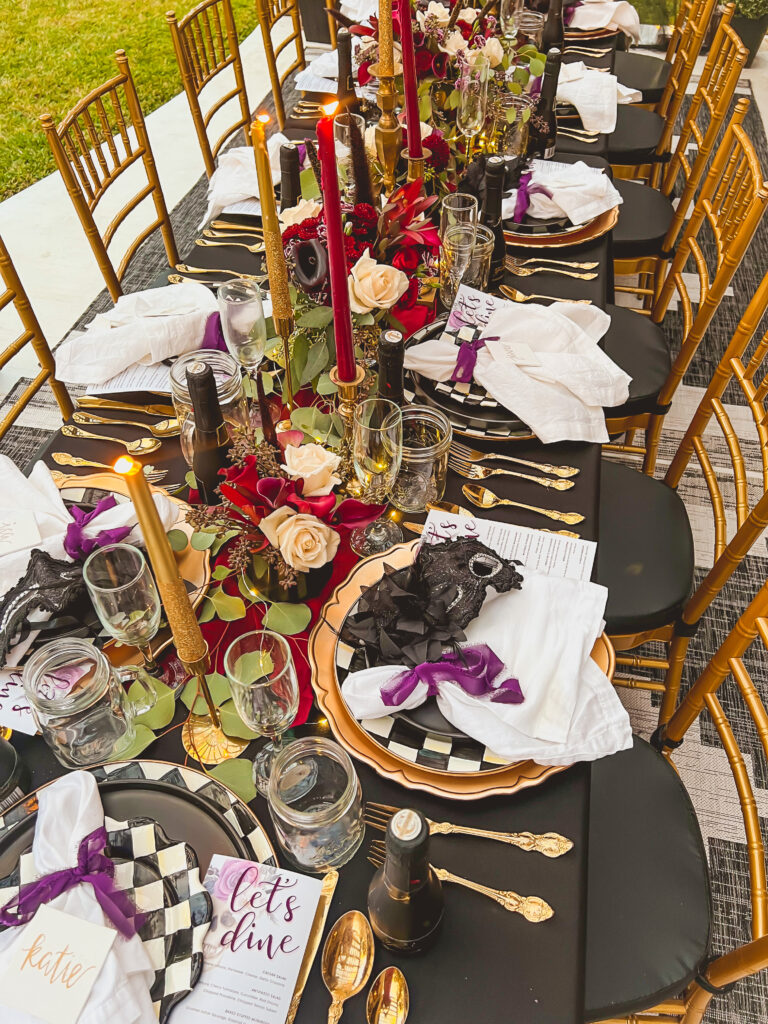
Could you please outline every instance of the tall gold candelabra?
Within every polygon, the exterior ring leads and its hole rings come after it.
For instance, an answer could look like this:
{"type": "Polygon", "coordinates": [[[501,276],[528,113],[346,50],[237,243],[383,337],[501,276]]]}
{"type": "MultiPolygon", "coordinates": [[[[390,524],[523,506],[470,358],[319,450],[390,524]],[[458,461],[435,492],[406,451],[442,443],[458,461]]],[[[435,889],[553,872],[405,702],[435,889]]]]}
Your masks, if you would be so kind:
{"type": "Polygon", "coordinates": [[[389,192],[394,189],[396,178],[396,171],[402,149],[402,129],[394,112],[396,108],[398,98],[395,86],[395,75],[403,70],[393,64],[393,74],[386,74],[386,67],[382,68],[382,63],[377,63],[369,69],[370,73],[378,79],[377,103],[381,111],[381,115],[377,123],[375,137],[377,157],[382,169],[385,190],[389,192]]]}

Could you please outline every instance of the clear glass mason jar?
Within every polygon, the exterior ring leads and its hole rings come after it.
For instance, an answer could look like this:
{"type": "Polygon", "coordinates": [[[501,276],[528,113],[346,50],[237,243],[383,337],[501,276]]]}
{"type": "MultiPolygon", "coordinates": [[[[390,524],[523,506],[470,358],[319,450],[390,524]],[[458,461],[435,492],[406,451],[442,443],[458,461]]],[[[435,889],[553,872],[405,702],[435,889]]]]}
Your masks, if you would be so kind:
{"type": "Polygon", "coordinates": [[[118,757],[130,747],[135,735],[133,713],[122,686],[105,655],[92,644],[76,638],[48,642],[29,658],[23,669],[23,685],[39,729],[58,760],[66,767],[76,769],[96,765],[118,757]]]}
{"type": "Polygon", "coordinates": [[[178,358],[171,369],[170,374],[173,404],[181,427],[181,445],[182,453],[188,465],[192,466],[192,438],[194,430],[193,412],[186,379],[186,367],[194,362],[203,362],[211,366],[216,380],[218,397],[224,419],[232,428],[245,428],[248,423],[248,411],[240,365],[229,353],[212,350],[203,350],[188,353],[178,358]]]}
{"type": "Polygon", "coordinates": [[[435,408],[411,405],[402,409],[403,439],[401,467],[390,498],[391,503],[402,511],[412,513],[426,510],[427,504],[438,501],[443,497],[446,485],[449,452],[452,439],[452,427],[446,416],[435,408]]]}
{"type": "Polygon", "coordinates": [[[320,873],[330,868],[338,868],[352,858],[362,842],[364,829],[361,786],[350,757],[336,742],[323,737],[307,737],[289,743],[276,758],[270,775],[268,795],[269,809],[279,842],[290,861],[305,872],[320,873]]]}

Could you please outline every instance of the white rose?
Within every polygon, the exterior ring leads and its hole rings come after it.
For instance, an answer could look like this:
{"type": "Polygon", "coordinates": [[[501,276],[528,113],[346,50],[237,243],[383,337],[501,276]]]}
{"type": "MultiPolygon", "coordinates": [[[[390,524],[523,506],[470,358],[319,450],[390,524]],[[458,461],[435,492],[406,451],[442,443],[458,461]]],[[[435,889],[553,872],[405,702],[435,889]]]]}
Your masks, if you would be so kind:
{"type": "Polygon", "coordinates": [[[475,8],[463,8],[457,17],[457,21],[462,21],[468,24],[473,24],[478,17],[479,11],[475,8]]]}
{"type": "Polygon", "coordinates": [[[503,59],[504,55],[504,50],[501,42],[499,38],[492,36],[486,40],[485,44],[479,52],[483,54],[488,60],[492,68],[497,67],[503,59]]]}
{"type": "Polygon", "coordinates": [[[318,444],[312,443],[298,446],[287,445],[284,452],[285,468],[291,477],[304,479],[303,494],[306,497],[328,495],[334,487],[341,483],[341,479],[334,474],[341,460],[340,456],[334,454],[318,444]]]}
{"type": "Polygon", "coordinates": [[[308,514],[298,513],[284,505],[261,521],[260,528],[272,545],[278,549],[289,566],[300,572],[306,572],[323,566],[333,559],[338,549],[340,539],[338,533],[316,517],[308,514]]]}
{"type": "Polygon", "coordinates": [[[367,250],[350,270],[349,283],[350,304],[352,311],[358,313],[367,313],[377,309],[388,309],[396,304],[408,288],[408,278],[403,272],[387,265],[376,263],[367,250]]]}
{"type": "Polygon", "coordinates": [[[280,212],[279,217],[280,224],[283,230],[292,225],[298,224],[307,219],[319,216],[322,210],[322,205],[316,201],[300,199],[296,206],[287,209],[280,212]]]}
{"type": "Polygon", "coordinates": [[[436,19],[437,27],[442,29],[446,28],[449,22],[451,13],[449,8],[440,3],[430,0],[426,12],[416,12],[416,17],[421,30],[425,32],[425,24],[428,18],[433,17],[436,19]]]}
{"type": "Polygon", "coordinates": [[[440,46],[441,51],[453,56],[467,49],[467,43],[459,31],[454,31],[440,46]]]}

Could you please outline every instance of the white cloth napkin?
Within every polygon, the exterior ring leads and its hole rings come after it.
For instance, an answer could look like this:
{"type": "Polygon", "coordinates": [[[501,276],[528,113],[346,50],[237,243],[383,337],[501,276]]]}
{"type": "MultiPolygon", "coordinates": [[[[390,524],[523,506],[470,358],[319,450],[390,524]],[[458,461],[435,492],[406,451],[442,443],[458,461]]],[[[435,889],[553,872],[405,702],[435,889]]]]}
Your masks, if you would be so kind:
{"type": "Polygon", "coordinates": [[[97,315],[84,331],[64,341],[55,351],[57,377],[66,382],[95,386],[104,383],[136,363],[155,364],[198,348],[203,340],[207,319],[218,309],[215,295],[203,285],[189,280],[180,284],[156,288],[121,296],[111,310],[97,315]]]}
{"type": "MultiPolygon", "coordinates": [[[[542,185],[552,194],[551,198],[541,193],[531,194],[527,215],[540,219],[567,216],[574,225],[584,224],[623,202],[622,196],[602,170],[590,167],[582,161],[570,164],[553,161],[534,160],[531,166],[532,174],[531,183],[542,185]]],[[[513,216],[517,191],[513,190],[502,202],[502,218],[509,219],[513,216]]]]}
{"type": "MultiPolygon", "coordinates": [[[[506,666],[497,679],[518,678],[525,700],[520,704],[493,703],[490,696],[472,697],[456,683],[442,683],[436,701],[446,719],[498,755],[510,761],[533,759],[539,764],[558,765],[599,758],[630,746],[632,741],[629,719],[610,681],[589,656],[594,643],[602,631],[607,590],[597,584],[549,576],[523,568],[523,590],[500,594],[490,589],[479,616],[465,629],[468,644],[486,643],[506,666]]],[[[397,709],[384,704],[380,693],[381,687],[406,668],[383,666],[350,673],[342,684],[342,694],[353,715],[359,719],[373,719],[391,714],[397,709]]],[[[416,707],[426,700],[427,686],[420,682],[400,709],[416,707]]]]}
{"type": "MultiPolygon", "coordinates": [[[[572,440],[600,443],[608,440],[603,409],[620,405],[627,400],[630,377],[599,348],[598,343],[610,325],[610,316],[596,307],[567,303],[554,303],[550,306],[509,302],[502,305],[491,316],[482,336],[489,339],[477,355],[474,378],[498,403],[519,416],[543,443],[572,440]]],[[[458,349],[450,337],[442,336],[408,348],[405,355],[405,367],[437,381],[449,380],[455,368],[458,349]]]]}
{"type": "Polygon", "coordinates": [[[358,24],[365,24],[371,16],[378,14],[378,0],[342,0],[340,7],[340,13],[345,16],[353,20],[358,24]]]}
{"type": "Polygon", "coordinates": [[[643,98],[640,92],[621,85],[615,75],[601,72],[586,66],[582,61],[562,64],[559,77],[557,91],[557,100],[571,104],[578,111],[584,130],[611,133],[616,129],[617,105],[638,102],[643,98]]]}
{"type": "Polygon", "coordinates": [[[636,43],[640,40],[640,21],[638,13],[634,6],[625,0],[618,0],[618,2],[605,2],[605,0],[584,0],[583,5],[575,9],[569,28],[583,30],[609,28],[621,30],[636,43]]]}
{"type": "MultiPolygon", "coordinates": [[[[260,213],[260,206],[258,202],[259,189],[253,148],[249,146],[232,148],[218,156],[217,168],[209,182],[207,198],[209,206],[199,227],[203,226],[233,205],[250,200],[254,208],[249,212],[260,213]]],[[[274,184],[279,183],[281,175],[280,166],[280,149],[283,143],[289,141],[283,133],[276,133],[268,138],[267,145],[274,184]]]]}
{"type": "MultiPolygon", "coordinates": [[[[8,456],[0,455],[0,522],[5,513],[25,513],[35,520],[41,539],[26,548],[0,556],[0,598],[25,575],[32,548],[40,548],[56,559],[70,560],[63,547],[67,527],[73,520],[64,503],[48,468],[44,463],[37,461],[28,479],[15,465],[8,456]]],[[[142,545],[143,539],[132,502],[123,501],[93,519],[84,529],[84,535],[93,539],[102,531],[130,525],[135,527],[124,542],[142,545]]],[[[170,530],[179,519],[179,507],[161,491],[152,495],[165,530],[170,530]]]]}
{"type": "MultiPolygon", "coordinates": [[[[42,876],[77,865],[77,851],[82,839],[104,824],[104,813],[95,779],[89,772],[79,771],[67,774],[40,791],[38,816],[33,845],[33,853],[36,870],[42,876]]],[[[78,1020],[78,1024],[157,1024],[149,992],[156,976],[138,934],[126,939],[118,932],[78,1020]]],[[[90,885],[81,883],[50,902],[49,906],[94,924],[112,926],[99,904],[90,885]]],[[[23,941],[27,930],[34,927],[34,918],[28,925],[10,928],[0,933],[0,966],[6,952],[23,941]]],[[[40,1018],[21,1011],[1,1008],[0,1017],[5,1024],[40,1024],[40,1018]]]]}

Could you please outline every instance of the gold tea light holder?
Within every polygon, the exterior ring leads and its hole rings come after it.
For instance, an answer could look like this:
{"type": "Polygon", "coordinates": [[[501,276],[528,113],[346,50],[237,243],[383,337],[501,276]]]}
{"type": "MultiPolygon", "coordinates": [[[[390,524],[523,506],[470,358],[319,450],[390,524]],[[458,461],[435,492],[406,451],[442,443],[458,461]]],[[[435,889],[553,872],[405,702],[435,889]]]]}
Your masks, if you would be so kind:
{"type": "Polygon", "coordinates": [[[344,428],[344,438],[351,443],[354,414],[354,411],[359,399],[360,389],[366,377],[366,371],[360,364],[356,363],[356,375],[352,381],[344,381],[339,378],[338,366],[334,366],[329,372],[330,380],[338,388],[338,412],[342,420],[344,428]]]}

